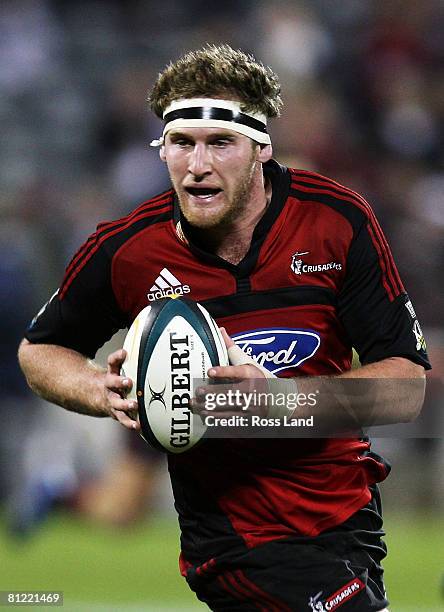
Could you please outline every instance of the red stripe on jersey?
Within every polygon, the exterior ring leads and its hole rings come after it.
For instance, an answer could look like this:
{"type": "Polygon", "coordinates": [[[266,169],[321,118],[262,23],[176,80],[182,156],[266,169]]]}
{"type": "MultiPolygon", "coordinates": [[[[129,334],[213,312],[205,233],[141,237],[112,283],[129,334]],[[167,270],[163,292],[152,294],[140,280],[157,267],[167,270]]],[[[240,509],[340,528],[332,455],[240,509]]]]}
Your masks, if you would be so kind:
{"type": "Polygon", "coordinates": [[[132,219],[137,217],[148,209],[156,207],[168,202],[168,201],[172,193],[172,190],[148,201],[143,203],[128,215],[118,220],[109,222],[98,223],[97,230],[80,248],[72,259],[65,272],[65,278],[69,275],[71,271],[77,264],[77,263],[88,250],[90,246],[94,243],[98,235],[99,235],[110,228],[120,224],[125,224],[132,219]]]}
{"type": "Polygon", "coordinates": [[[95,252],[96,252],[103,242],[134,224],[144,218],[157,215],[161,213],[166,212],[171,209],[171,204],[166,204],[163,208],[156,210],[147,212],[139,215],[123,226],[118,227],[112,231],[105,234],[95,242],[95,246],[90,249],[81,262],[72,270],[70,274],[66,275],[61,287],[59,294],[59,300],[63,299],[70,285],[95,252]]]}
{"type": "Polygon", "coordinates": [[[244,600],[248,601],[258,609],[265,612],[269,609],[261,605],[256,599],[256,594],[251,591],[251,589],[247,588],[240,584],[231,571],[224,574],[225,584],[229,583],[227,588],[231,588],[231,592],[234,592],[238,594],[237,596],[244,600]]]}
{"type": "MultiPolygon", "coordinates": [[[[365,212],[369,219],[369,223],[368,227],[372,227],[374,237],[373,242],[378,241],[379,247],[377,250],[380,262],[381,268],[387,280],[383,284],[387,291],[388,281],[393,286],[389,292],[391,301],[401,293],[404,289],[395,265],[387,242],[377,221],[371,208],[363,198],[362,203],[358,201],[358,197],[351,191],[351,197],[341,194],[341,199],[356,205],[357,207],[365,212]]],[[[338,194],[328,189],[320,189],[305,187],[298,183],[291,184],[296,189],[308,193],[320,193],[333,196],[338,197],[338,194]]]]}
{"type": "Polygon", "coordinates": [[[391,265],[392,272],[397,281],[397,287],[395,283],[395,291],[396,295],[405,291],[403,284],[401,280],[388,244],[373,210],[366,200],[359,194],[351,189],[344,186],[334,180],[320,175],[316,175],[308,171],[294,171],[292,168],[290,171],[296,178],[298,174],[308,178],[311,183],[334,188],[341,192],[346,193],[350,195],[361,203],[363,208],[366,210],[371,217],[376,228],[382,244],[384,248],[384,252],[387,256],[389,265],[391,265]]]}
{"type": "Polygon", "coordinates": [[[384,234],[380,225],[372,208],[362,196],[356,192],[337,183],[339,191],[343,191],[357,198],[368,212],[371,217],[373,222],[372,224],[376,230],[388,261],[388,265],[390,266],[390,274],[393,274],[395,281],[395,290],[396,295],[405,291],[390,249],[384,234]],[[398,293],[396,293],[397,289],[398,293]]]}
{"type": "MultiPolygon", "coordinates": [[[[228,574],[225,579],[225,577],[221,575],[217,579],[221,587],[226,591],[233,597],[239,600],[246,601],[251,600],[251,594],[247,593],[240,589],[237,583],[231,584],[233,581],[228,582],[228,574]]],[[[250,602],[261,611],[262,607],[256,606],[254,602],[250,602]]]]}
{"type": "Polygon", "coordinates": [[[179,555],[179,566],[180,572],[183,577],[186,577],[187,573],[188,570],[193,567],[191,563],[187,561],[183,554],[182,550],[179,555]]]}
{"type": "Polygon", "coordinates": [[[169,200],[173,194],[173,190],[170,190],[142,203],[134,210],[123,218],[112,221],[103,222],[98,224],[98,230],[104,228],[116,225],[120,223],[125,222],[130,219],[136,216],[140,213],[148,209],[153,209],[158,206],[169,200]]]}
{"type": "Polygon", "coordinates": [[[373,227],[377,229],[380,240],[383,246],[386,255],[388,259],[388,263],[390,267],[391,274],[395,277],[395,298],[401,293],[405,292],[404,286],[399,275],[396,264],[395,264],[392,253],[381,227],[376,217],[372,210],[373,223],[373,227]]]}
{"type": "Polygon", "coordinates": [[[374,233],[374,230],[370,223],[367,223],[367,229],[374,246],[378,254],[379,259],[382,270],[382,281],[388,295],[390,301],[394,300],[396,296],[394,294],[392,289],[389,285],[387,281],[387,275],[386,264],[382,254],[380,245],[374,233]]]}
{"type": "Polygon", "coordinates": [[[199,575],[211,573],[215,568],[216,563],[216,559],[212,558],[196,568],[196,573],[199,575]]]}
{"type": "Polygon", "coordinates": [[[246,576],[241,570],[237,570],[233,572],[241,584],[242,584],[257,596],[261,599],[260,600],[269,604],[265,609],[271,612],[292,612],[290,608],[284,603],[263,590],[250,580],[246,576]]]}
{"type": "Polygon", "coordinates": [[[130,214],[116,221],[102,223],[98,225],[97,230],[77,252],[66,269],[65,274],[65,278],[69,275],[72,269],[76,266],[78,262],[88,251],[92,244],[94,244],[98,236],[112,227],[125,224],[132,219],[135,219],[146,210],[150,208],[154,209],[154,205],[157,207],[161,206],[167,202],[169,198],[162,198],[164,199],[154,202],[150,201],[143,204],[130,214]]]}

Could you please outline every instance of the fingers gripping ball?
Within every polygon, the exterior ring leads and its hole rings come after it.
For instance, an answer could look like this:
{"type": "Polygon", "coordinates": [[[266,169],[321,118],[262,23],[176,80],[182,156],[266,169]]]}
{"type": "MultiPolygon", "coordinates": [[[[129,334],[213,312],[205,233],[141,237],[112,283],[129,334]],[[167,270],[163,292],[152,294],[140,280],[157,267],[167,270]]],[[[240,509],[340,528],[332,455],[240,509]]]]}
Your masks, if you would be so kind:
{"type": "Polygon", "coordinates": [[[208,369],[213,366],[228,365],[228,357],[224,341],[215,322],[202,305],[185,298],[159,300],[142,310],[132,324],[125,339],[124,348],[127,352],[127,357],[122,367],[122,374],[132,379],[134,384],[129,396],[137,400],[142,437],[155,448],[165,452],[180,453],[190,449],[203,437],[206,429],[199,415],[192,414],[189,404],[198,381],[206,383],[208,369]]]}
{"type": "MultiPolygon", "coordinates": [[[[231,345],[228,350],[228,355],[231,365],[243,365],[248,364],[253,365],[258,368],[268,381],[269,391],[276,395],[281,394],[285,395],[298,393],[298,388],[295,379],[281,378],[277,377],[244,352],[241,348],[236,345],[231,345]]],[[[293,408],[289,408],[285,405],[275,402],[268,406],[267,416],[274,418],[276,417],[281,418],[285,416],[290,416],[293,412],[293,408]]]]}

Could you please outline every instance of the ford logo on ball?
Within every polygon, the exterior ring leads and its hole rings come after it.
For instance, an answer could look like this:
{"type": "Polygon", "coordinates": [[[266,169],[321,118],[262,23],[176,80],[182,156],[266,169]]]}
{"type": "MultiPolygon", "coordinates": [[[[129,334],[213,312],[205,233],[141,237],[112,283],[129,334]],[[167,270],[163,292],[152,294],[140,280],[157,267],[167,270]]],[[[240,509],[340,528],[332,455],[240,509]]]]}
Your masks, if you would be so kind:
{"type": "Polygon", "coordinates": [[[318,349],[321,341],[319,334],[309,330],[281,328],[267,328],[263,329],[253,330],[244,333],[231,336],[236,344],[247,354],[253,358],[261,365],[274,374],[283,370],[296,367],[314,355],[318,349]]]}

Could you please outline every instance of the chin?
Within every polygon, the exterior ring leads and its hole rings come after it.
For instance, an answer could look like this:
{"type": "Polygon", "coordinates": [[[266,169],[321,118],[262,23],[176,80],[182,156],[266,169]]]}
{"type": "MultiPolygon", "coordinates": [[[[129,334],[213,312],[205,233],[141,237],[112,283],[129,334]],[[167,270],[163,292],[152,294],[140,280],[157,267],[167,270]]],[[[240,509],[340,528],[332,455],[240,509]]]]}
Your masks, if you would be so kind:
{"type": "Polygon", "coordinates": [[[219,208],[214,210],[196,209],[195,207],[191,207],[179,200],[182,213],[186,219],[191,225],[200,229],[209,229],[221,227],[229,224],[233,217],[233,209],[228,207],[219,208]]]}
{"type": "Polygon", "coordinates": [[[200,229],[211,229],[223,226],[227,223],[227,215],[222,214],[206,215],[199,212],[191,211],[183,211],[183,213],[188,222],[193,226],[200,229]]]}

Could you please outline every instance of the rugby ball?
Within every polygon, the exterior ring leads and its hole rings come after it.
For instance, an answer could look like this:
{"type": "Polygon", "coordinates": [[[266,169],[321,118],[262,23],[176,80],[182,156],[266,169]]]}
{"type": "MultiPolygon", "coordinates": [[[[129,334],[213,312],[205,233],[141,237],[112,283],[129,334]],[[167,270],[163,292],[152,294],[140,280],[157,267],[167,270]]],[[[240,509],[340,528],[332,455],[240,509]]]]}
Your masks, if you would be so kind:
{"type": "Polygon", "coordinates": [[[126,336],[123,347],[128,353],[121,370],[122,375],[127,376],[134,382],[129,397],[137,400],[142,437],[152,446],[164,452],[181,453],[190,449],[204,437],[206,428],[200,416],[192,414],[189,403],[198,385],[208,382],[207,370],[214,365],[228,365],[229,361],[224,341],[216,323],[204,307],[190,299],[180,297],[157,300],[143,309],[133,322],[126,336]]]}

